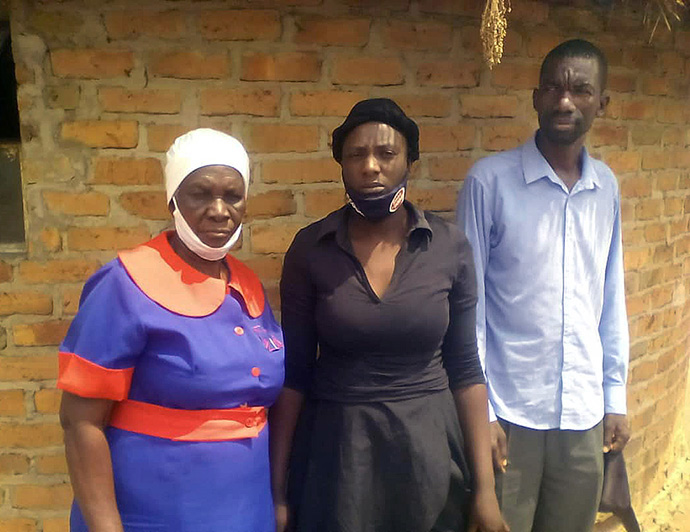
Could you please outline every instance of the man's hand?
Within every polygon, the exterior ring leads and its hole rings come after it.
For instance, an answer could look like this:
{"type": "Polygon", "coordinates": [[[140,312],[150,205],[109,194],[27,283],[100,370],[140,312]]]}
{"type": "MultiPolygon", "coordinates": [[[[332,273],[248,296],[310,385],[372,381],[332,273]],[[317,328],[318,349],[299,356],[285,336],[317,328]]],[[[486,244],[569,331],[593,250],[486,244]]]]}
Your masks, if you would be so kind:
{"type": "Polygon", "coordinates": [[[510,532],[510,528],[503,519],[500,511],[495,492],[491,490],[487,492],[475,493],[471,509],[470,520],[468,528],[468,532],[510,532]]]}
{"type": "Polygon", "coordinates": [[[504,473],[507,465],[507,439],[504,431],[498,421],[490,422],[490,431],[492,451],[492,455],[494,470],[499,472],[504,473]]]}
{"type": "Polygon", "coordinates": [[[604,417],[604,431],[603,452],[608,453],[609,451],[618,452],[622,451],[630,438],[630,431],[626,415],[620,414],[606,414],[604,417]]]}

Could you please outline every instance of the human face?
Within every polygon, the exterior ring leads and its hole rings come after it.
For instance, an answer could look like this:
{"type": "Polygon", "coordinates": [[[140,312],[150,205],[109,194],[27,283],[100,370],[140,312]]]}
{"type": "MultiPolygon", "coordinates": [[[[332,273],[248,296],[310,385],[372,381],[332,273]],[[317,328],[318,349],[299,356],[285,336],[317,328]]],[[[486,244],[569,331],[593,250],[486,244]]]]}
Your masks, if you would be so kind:
{"type": "Polygon", "coordinates": [[[400,132],[387,124],[376,122],[367,122],[353,129],[347,136],[344,142],[341,162],[343,182],[347,188],[357,193],[365,195],[378,195],[386,193],[401,183],[409,170],[406,140],[400,132]]]}
{"type": "Polygon", "coordinates": [[[602,89],[598,62],[595,58],[577,57],[566,57],[554,61],[544,70],[539,86],[533,93],[533,106],[537,112],[541,134],[551,143],[559,145],[570,145],[582,139],[591,127],[595,117],[603,115],[609,99],[602,89]]]}
{"type": "Polygon", "coordinates": [[[182,182],[175,195],[176,201],[182,215],[190,227],[203,243],[214,248],[223,246],[230,238],[241,222],[246,210],[245,188],[243,178],[237,170],[224,165],[213,165],[200,168],[189,174],[182,182]]]}

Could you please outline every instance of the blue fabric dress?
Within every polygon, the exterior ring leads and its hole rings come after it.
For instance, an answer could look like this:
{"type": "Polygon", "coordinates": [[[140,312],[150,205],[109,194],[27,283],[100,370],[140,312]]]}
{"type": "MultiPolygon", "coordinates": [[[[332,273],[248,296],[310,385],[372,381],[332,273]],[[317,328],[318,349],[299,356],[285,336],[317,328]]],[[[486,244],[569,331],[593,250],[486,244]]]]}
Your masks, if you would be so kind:
{"type": "MultiPolygon", "coordinates": [[[[85,285],[79,310],[60,349],[61,363],[59,387],[77,395],[130,400],[181,410],[229,409],[244,406],[271,406],[279,393],[284,379],[282,334],[267,303],[263,306],[263,294],[250,294],[252,286],[262,290],[258,281],[237,289],[226,286],[226,295],[219,298],[219,306],[207,315],[184,315],[190,299],[185,289],[207,278],[181,261],[170,247],[165,233],[152,241],[163,260],[150,263],[160,271],[168,266],[180,279],[180,287],[169,282],[169,276],[161,276],[165,292],[182,294],[173,305],[168,297],[165,307],[151,297],[151,281],[136,283],[120,257],[103,266],[85,285]],[[247,301],[258,300],[262,303],[251,308],[247,301]]],[[[111,452],[117,505],[126,531],[267,532],[275,530],[268,457],[268,425],[254,438],[214,441],[181,441],[108,427],[106,433],[111,452]]],[[[71,531],[88,530],[76,500],[71,512],[71,531]]],[[[227,262],[234,280],[239,261],[227,262]]],[[[244,278],[250,270],[242,265],[244,278]]]]}

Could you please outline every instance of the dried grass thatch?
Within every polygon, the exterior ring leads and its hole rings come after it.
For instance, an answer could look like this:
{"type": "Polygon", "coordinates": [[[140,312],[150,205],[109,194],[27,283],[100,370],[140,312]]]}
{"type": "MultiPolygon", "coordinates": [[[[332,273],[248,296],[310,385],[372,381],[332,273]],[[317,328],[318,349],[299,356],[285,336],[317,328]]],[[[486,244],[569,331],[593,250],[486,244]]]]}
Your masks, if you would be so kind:
{"type": "MultiPolygon", "coordinates": [[[[481,22],[480,33],[483,46],[484,58],[490,69],[501,61],[508,22],[507,16],[511,9],[511,0],[486,0],[481,22]]],[[[649,39],[651,42],[661,22],[671,32],[675,24],[681,21],[685,11],[690,10],[690,0],[619,0],[621,4],[641,3],[643,5],[644,21],[645,26],[649,28],[649,39]]]]}

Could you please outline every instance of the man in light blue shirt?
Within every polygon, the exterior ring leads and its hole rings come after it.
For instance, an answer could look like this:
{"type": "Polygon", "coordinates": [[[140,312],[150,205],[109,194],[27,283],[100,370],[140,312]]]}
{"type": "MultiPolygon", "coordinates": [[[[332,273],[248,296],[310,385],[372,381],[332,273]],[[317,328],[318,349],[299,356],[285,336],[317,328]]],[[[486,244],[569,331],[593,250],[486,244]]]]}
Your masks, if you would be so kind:
{"type": "Polygon", "coordinates": [[[585,532],[593,527],[601,491],[604,452],[621,450],[630,438],[625,408],[629,342],[625,303],[619,190],[614,174],[605,164],[590,157],[583,145],[594,118],[603,114],[609,99],[605,91],[607,64],[600,50],[585,40],[564,42],[549,53],[542,64],[538,88],[533,91],[533,103],[539,119],[539,129],[534,137],[518,148],[479,160],[469,172],[459,198],[457,218],[473,247],[478,285],[477,334],[489,389],[494,464],[497,470],[497,490],[506,520],[514,532],[585,532]]]}

